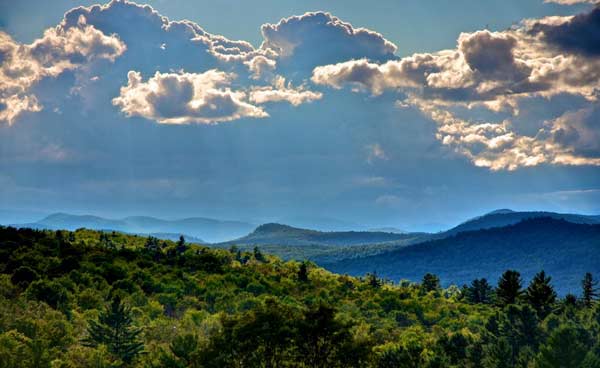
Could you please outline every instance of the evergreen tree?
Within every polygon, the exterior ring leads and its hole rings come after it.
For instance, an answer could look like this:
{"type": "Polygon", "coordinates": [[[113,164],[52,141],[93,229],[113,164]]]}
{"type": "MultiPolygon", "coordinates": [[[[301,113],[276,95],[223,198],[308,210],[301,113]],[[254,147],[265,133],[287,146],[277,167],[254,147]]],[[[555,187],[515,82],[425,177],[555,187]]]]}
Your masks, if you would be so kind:
{"type": "Polygon", "coordinates": [[[512,270],[508,270],[504,272],[499,280],[497,289],[496,290],[496,294],[498,303],[502,306],[511,304],[515,304],[517,300],[522,293],[522,282],[521,277],[519,272],[512,270]]]}
{"type": "Polygon", "coordinates": [[[440,283],[439,277],[433,274],[429,273],[428,273],[424,275],[422,282],[421,287],[424,292],[436,291],[440,289],[441,288],[440,283]]]}
{"type": "Polygon", "coordinates": [[[157,238],[150,236],[149,236],[146,241],[145,246],[144,246],[147,251],[151,253],[155,253],[155,252],[159,251],[159,242],[157,238]]]}
{"type": "Polygon", "coordinates": [[[302,282],[307,282],[308,280],[308,267],[306,262],[302,262],[299,268],[298,275],[298,280],[302,282]]]}
{"type": "Polygon", "coordinates": [[[573,294],[569,294],[566,294],[564,298],[563,303],[565,307],[573,307],[577,306],[577,297],[573,294]]]}
{"type": "Polygon", "coordinates": [[[258,247],[255,246],[253,250],[253,252],[255,260],[260,261],[258,262],[263,262],[266,260],[264,256],[258,247]]]}
{"type": "Polygon", "coordinates": [[[549,337],[546,344],[541,347],[535,364],[535,368],[580,368],[585,359],[588,354],[589,349],[586,345],[585,341],[586,339],[578,329],[572,326],[567,325],[556,329],[549,337]]]}
{"type": "Polygon", "coordinates": [[[367,282],[370,286],[374,288],[378,288],[381,287],[382,283],[380,279],[377,275],[377,273],[376,271],[372,271],[374,272],[372,273],[367,274],[367,282]]]}
{"type": "Polygon", "coordinates": [[[552,277],[546,276],[545,271],[541,271],[536,274],[528,287],[526,293],[527,302],[535,309],[540,319],[543,319],[550,314],[555,304],[557,295],[553,287],[550,283],[552,277]]]}
{"type": "Polygon", "coordinates": [[[130,363],[144,348],[143,343],[138,339],[142,329],[132,327],[132,321],[131,310],[123,304],[118,296],[113,299],[111,304],[99,316],[98,321],[90,321],[88,329],[89,336],[82,342],[85,346],[96,347],[99,345],[105,345],[110,353],[115,357],[126,363],[130,363]]]}
{"type": "Polygon", "coordinates": [[[183,235],[180,235],[180,237],[177,243],[176,249],[176,253],[179,255],[183,254],[187,249],[187,245],[185,239],[183,235]]]}
{"type": "Polygon", "coordinates": [[[591,307],[594,301],[598,295],[596,285],[597,287],[598,282],[594,280],[591,273],[586,273],[582,281],[582,285],[583,293],[582,298],[583,302],[586,307],[591,307]]]}
{"type": "Polygon", "coordinates": [[[493,290],[485,278],[480,279],[476,279],[472,281],[471,286],[467,290],[467,298],[471,303],[480,304],[489,304],[492,302],[492,298],[493,290]]]}

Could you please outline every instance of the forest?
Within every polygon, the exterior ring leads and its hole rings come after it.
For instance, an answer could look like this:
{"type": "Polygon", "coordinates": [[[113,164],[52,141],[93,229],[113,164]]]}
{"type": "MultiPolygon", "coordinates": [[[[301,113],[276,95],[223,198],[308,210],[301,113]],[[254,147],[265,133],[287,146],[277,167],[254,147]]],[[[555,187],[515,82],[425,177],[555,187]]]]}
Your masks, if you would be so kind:
{"type": "Polygon", "coordinates": [[[188,242],[182,237],[176,242],[153,238],[81,229],[74,231],[48,231],[0,227],[0,368],[151,367],[372,367],[376,368],[459,367],[587,368],[600,367],[600,306],[595,276],[589,272],[578,276],[582,284],[579,293],[559,297],[554,289],[552,277],[543,270],[526,280],[517,270],[506,270],[498,280],[475,279],[466,285],[452,285],[442,289],[443,280],[431,273],[425,273],[420,280],[392,282],[372,273],[359,277],[331,273],[310,262],[286,261],[255,248],[247,252],[233,246],[229,249],[213,249],[188,242]]]}

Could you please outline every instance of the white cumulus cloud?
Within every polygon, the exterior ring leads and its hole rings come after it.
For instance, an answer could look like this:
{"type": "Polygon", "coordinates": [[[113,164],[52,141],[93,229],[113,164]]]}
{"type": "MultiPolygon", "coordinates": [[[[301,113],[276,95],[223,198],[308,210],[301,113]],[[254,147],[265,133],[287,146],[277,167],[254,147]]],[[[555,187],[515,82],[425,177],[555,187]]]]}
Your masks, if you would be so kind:
{"type": "Polygon", "coordinates": [[[118,107],[128,116],[139,116],[166,124],[207,123],[219,123],[244,118],[263,118],[269,115],[261,108],[246,102],[246,93],[242,91],[234,91],[229,87],[235,75],[213,70],[202,73],[157,73],[145,82],[139,72],[132,71],[128,72],[128,84],[121,88],[119,96],[113,99],[113,104],[118,107]]]}

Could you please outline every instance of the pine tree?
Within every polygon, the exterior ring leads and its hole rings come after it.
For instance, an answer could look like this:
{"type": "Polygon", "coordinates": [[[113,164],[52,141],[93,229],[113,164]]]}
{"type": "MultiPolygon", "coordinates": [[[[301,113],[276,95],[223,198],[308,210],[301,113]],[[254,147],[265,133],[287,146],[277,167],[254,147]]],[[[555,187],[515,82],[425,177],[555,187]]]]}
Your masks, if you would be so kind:
{"type": "Polygon", "coordinates": [[[471,303],[480,304],[489,304],[492,302],[492,298],[493,290],[485,278],[480,279],[476,279],[472,281],[471,286],[467,290],[467,298],[471,303]]]}
{"type": "Polygon", "coordinates": [[[264,256],[258,247],[254,247],[253,252],[255,260],[260,261],[258,262],[263,262],[266,260],[264,256]]]}
{"type": "Polygon", "coordinates": [[[521,277],[519,272],[512,270],[508,270],[504,272],[499,280],[498,285],[496,292],[497,299],[499,304],[503,306],[517,303],[517,300],[522,293],[522,282],[521,277]]]}
{"type": "Polygon", "coordinates": [[[380,279],[377,275],[377,273],[375,270],[373,273],[367,274],[367,281],[370,286],[374,288],[378,288],[381,287],[382,283],[380,279]]]}
{"type": "Polygon", "coordinates": [[[307,282],[308,280],[308,267],[306,262],[302,262],[299,268],[298,275],[298,277],[299,281],[303,282],[307,282]]]}
{"type": "Polygon", "coordinates": [[[83,341],[84,346],[96,347],[99,345],[105,345],[110,353],[115,357],[126,363],[130,363],[144,348],[143,343],[138,339],[142,329],[132,327],[132,321],[131,310],[123,304],[118,296],[113,299],[111,304],[99,316],[98,321],[90,321],[88,329],[89,336],[83,341]]]}
{"type": "Polygon", "coordinates": [[[421,287],[424,292],[436,291],[440,289],[440,282],[439,277],[435,275],[430,273],[428,273],[424,275],[422,282],[421,287]]]}
{"type": "Polygon", "coordinates": [[[576,327],[570,325],[566,325],[560,327],[552,332],[545,345],[541,346],[540,351],[536,360],[536,367],[543,368],[579,368],[583,366],[584,360],[588,354],[589,349],[585,344],[586,339],[576,327]]]}
{"type": "Polygon", "coordinates": [[[541,271],[535,275],[526,292],[526,298],[528,302],[536,311],[541,320],[550,314],[555,304],[557,295],[550,283],[552,277],[546,276],[545,271],[541,271]]]}
{"type": "Polygon", "coordinates": [[[180,235],[179,241],[177,243],[176,249],[176,253],[179,255],[183,254],[186,250],[187,249],[187,245],[185,239],[183,235],[180,235]]]}
{"type": "Polygon", "coordinates": [[[583,292],[582,301],[587,308],[591,307],[594,301],[598,295],[596,285],[597,287],[598,282],[594,280],[591,273],[586,273],[582,282],[582,286],[583,292]]]}

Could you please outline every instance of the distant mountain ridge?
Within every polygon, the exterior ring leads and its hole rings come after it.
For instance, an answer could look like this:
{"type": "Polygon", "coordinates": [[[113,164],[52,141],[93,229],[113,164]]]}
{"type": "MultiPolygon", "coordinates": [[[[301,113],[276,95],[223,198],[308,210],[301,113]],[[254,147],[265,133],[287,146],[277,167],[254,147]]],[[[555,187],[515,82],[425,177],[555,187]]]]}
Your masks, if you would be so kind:
{"type": "Polygon", "coordinates": [[[527,218],[516,224],[505,226],[461,232],[453,235],[387,251],[372,256],[343,259],[320,265],[334,272],[358,275],[376,271],[379,276],[394,280],[407,279],[414,281],[419,281],[426,272],[437,274],[446,285],[453,283],[459,285],[469,283],[475,278],[485,277],[494,284],[505,269],[515,269],[522,273],[525,280],[529,280],[536,272],[543,269],[555,278],[555,286],[560,293],[575,292],[579,289],[581,279],[586,272],[600,274],[600,225],[575,223],[550,217],[527,218]]]}
{"type": "Polygon", "coordinates": [[[541,211],[513,211],[509,209],[499,209],[466,221],[442,233],[446,235],[456,234],[461,232],[507,226],[512,225],[524,220],[544,217],[564,220],[572,223],[585,224],[600,224],[600,216],[589,215],[569,214],[541,211]]]}
{"type": "Polygon", "coordinates": [[[146,216],[133,216],[120,219],[111,219],[90,215],[75,215],[63,213],[57,213],[48,216],[38,222],[22,224],[16,224],[12,226],[57,230],[61,229],[68,230],[74,230],[80,228],[85,228],[97,230],[109,230],[137,234],[163,234],[169,240],[175,235],[180,234],[210,242],[218,242],[242,236],[253,230],[256,225],[238,221],[228,221],[197,217],[174,220],[167,220],[146,216]]]}
{"type": "Polygon", "coordinates": [[[416,237],[414,234],[406,233],[398,233],[374,231],[321,231],[297,228],[292,226],[274,223],[267,223],[259,226],[251,233],[243,237],[226,242],[238,245],[255,245],[276,244],[284,246],[309,246],[313,245],[330,246],[346,246],[387,243],[400,241],[416,237]]]}
{"type": "Polygon", "coordinates": [[[318,263],[332,263],[347,259],[357,259],[380,254],[429,241],[445,239],[464,232],[506,227],[525,220],[543,217],[562,220],[577,224],[600,224],[600,216],[593,216],[536,211],[519,212],[508,209],[499,209],[466,221],[451,229],[437,233],[386,231],[385,228],[362,231],[325,231],[313,230],[276,223],[267,223],[259,226],[237,221],[226,221],[197,217],[175,220],[165,220],[147,216],[132,216],[121,219],[111,219],[89,215],[74,215],[59,213],[51,215],[35,223],[14,225],[20,227],[27,227],[56,230],[61,229],[74,230],[78,228],[86,228],[98,230],[110,230],[174,240],[183,235],[191,242],[210,243],[215,247],[228,248],[235,245],[243,249],[250,249],[258,245],[263,251],[280,256],[285,259],[310,259],[318,263]]]}

